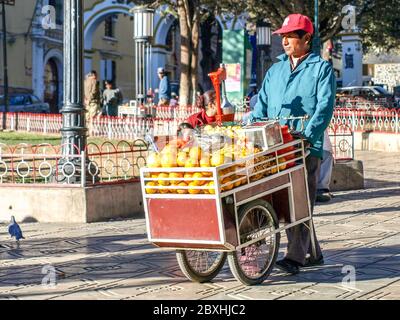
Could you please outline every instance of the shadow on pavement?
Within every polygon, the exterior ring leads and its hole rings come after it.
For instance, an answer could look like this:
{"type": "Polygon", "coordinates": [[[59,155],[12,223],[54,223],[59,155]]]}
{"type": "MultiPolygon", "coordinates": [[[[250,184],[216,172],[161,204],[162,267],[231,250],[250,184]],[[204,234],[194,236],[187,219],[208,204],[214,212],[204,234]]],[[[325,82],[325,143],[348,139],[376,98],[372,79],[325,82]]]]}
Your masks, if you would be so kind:
{"type": "MultiPolygon", "coordinates": [[[[95,290],[108,286],[120,288],[125,287],[134,291],[143,290],[149,286],[171,285],[179,283],[190,283],[182,274],[176,261],[174,251],[161,250],[148,243],[144,234],[131,235],[99,236],[83,238],[63,238],[32,240],[25,240],[19,248],[1,249],[0,254],[1,261],[5,259],[18,261],[26,265],[16,265],[11,262],[9,266],[0,265],[0,289],[4,287],[39,286],[39,291],[44,275],[42,269],[50,258],[54,261],[52,265],[56,268],[60,287],[54,295],[66,295],[95,290]],[[61,258],[61,262],[54,262],[61,258]],[[92,256],[82,257],[88,254],[92,256]]],[[[340,283],[345,275],[341,272],[344,265],[354,266],[358,280],[377,280],[398,277],[400,273],[400,246],[366,247],[349,248],[338,251],[323,250],[326,259],[325,266],[303,269],[299,275],[293,276],[285,276],[278,272],[274,271],[262,286],[275,286],[299,282],[322,283],[340,283]]],[[[227,281],[236,281],[225,266],[224,271],[216,277],[216,282],[227,281]]],[[[19,295],[17,290],[14,295],[19,295]]],[[[5,296],[0,293],[0,297],[5,296]]]]}

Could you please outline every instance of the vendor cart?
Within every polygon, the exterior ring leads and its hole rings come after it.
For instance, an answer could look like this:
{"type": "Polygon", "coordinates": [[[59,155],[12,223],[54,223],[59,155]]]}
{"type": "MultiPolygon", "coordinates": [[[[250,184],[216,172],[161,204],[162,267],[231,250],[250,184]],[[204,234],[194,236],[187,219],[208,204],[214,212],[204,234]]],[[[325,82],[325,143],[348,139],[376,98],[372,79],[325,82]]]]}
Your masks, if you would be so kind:
{"type": "MultiPolygon", "coordinates": [[[[184,275],[195,282],[206,282],[212,280],[219,272],[227,259],[231,270],[236,279],[247,285],[261,284],[271,273],[278,254],[280,242],[280,232],[297,225],[303,224],[310,229],[310,234],[314,235],[308,192],[305,162],[306,155],[303,140],[293,140],[220,166],[187,168],[183,167],[167,168],[142,168],[140,173],[149,242],[159,247],[176,249],[177,261],[184,275]],[[197,186],[180,187],[177,181],[198,181],[197,186]],[[158,186],[148,187],[150,181],[158,181],[158,186]],[[159,178],[162,172],[166,173],[167,178],[159,178]],[[201,178],[196,178],[194,173],[201,173],[201,178]],[[175,173],[176,178],[171,178],[170,173],[175,173]]],[[[315,238],[311,236],[312,249],[315,257],[315,238]]]]}

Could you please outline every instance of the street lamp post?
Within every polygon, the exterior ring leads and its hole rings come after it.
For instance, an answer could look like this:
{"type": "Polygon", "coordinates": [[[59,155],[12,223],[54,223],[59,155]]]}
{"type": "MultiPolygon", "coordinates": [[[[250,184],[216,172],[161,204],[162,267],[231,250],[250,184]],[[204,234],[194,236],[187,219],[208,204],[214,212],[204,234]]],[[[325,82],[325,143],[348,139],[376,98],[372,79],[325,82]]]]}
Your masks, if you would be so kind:
{"type": "Polygon", "coordinates": [[[261,21],[257,23],[256,31],[257,35],[257,45],[259,56],[258,58],[259,64],[257,80],[257,86],[260,87],[266,72],[270,65],[271,60],[270,56],[271,38],[271,25],[267,22],[261,21]]]}
{"type": "Polygon", "coordinates": [[[314,34],[313,47],[313,51],[315,54],[320,55],[320,51],[321,51],[320,47],[321,47],[320,41],[319,26],[319,0],[314,0],[314,30],[315,28],[314,34]]]}
{"type": "Polygon", "coordinates": [[[64,0],[64,77],[63,81],[64,101],[63,107],[61,111],[63,122],[61,131],[62,137],[62,152],[64,156],[80,154],[85,149],[87,141],[87,130],[85,126],[85,113],[83,101],[83,0],[64,0]]]}
{"type": "Polygon", "coordinates": [[[59,163],[57,180],[64,180],[66,176],[70,176],[69,183],[80,182],[81,175],[78,169],[85,170],[86,166],[86,158],[83,164],[80,158],[71,156],[79,155],[85,150],[87,143],[87,129],[85,125],[85,112],[83,100],[83,87],[84,83],[83,76],[83,0],[64,0],[64,72],[63,87],[64,95],[63,108],[61,109],[62,117],[62,126],[61,130],[62,140],[62,158],[59,163]]]}
{"type": "Polygon", "coordinates": [[[154,9],[143,6],[133,8],[132,10],[134,17],[134,27],[135,53],[135,77],[136,95],[136,99],[138,102],[145,101],[146,94],[150,86],[151,79],[151,75],[147,72],[152,63],[151,54],[152,49],[151,42],[153,37],[154,9]]]}
{"type": "Polygon", "coordinates": [[[7,48],[7,39],[6,16],[6,5],[15,5],[15,1],[6,0],[2,0],[1,2],[2,8],[2,19],[3,41],[3,51],[4,85],[4,110],[2,127],[4,131],[6,129],[6,125],[7,119],[6,120],[8,109],[9,111],[9,99],[8,94],[9,96],[8,79],[8,71],[7,48]]]}

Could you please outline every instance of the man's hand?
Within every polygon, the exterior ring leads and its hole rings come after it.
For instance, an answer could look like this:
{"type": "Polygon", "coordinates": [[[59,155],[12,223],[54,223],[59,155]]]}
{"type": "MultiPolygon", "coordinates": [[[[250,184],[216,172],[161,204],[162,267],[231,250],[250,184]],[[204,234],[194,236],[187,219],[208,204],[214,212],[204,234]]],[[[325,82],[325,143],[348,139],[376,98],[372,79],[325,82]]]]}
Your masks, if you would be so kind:
{"type": "Polygon", "coordinates": [[[251,123],[251,112],[247,112],[247,113],[243,115],[242,120],[242,125],[247,125],[251,123]]]}
{"type": "Polygon", "coordinates": [[[295,139],[300,139],[304,141],[304,146],[306,150],[312,146],[311,144],[306,138],[302,132],[298,131],[291,131],[290,133],[293,137],[295,139]]]}

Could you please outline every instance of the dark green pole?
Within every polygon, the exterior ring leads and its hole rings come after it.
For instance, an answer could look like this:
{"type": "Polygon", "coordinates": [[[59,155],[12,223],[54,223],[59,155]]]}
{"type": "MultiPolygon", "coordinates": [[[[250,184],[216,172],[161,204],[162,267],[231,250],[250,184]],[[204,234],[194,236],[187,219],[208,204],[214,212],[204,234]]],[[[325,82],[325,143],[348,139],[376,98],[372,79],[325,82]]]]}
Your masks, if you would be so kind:
{"type": "Polygon", "coordinates": [[[64,156],[80,154],[86,148],[87,132],[85,121],[85,113],[83,97],[83,87],[84,83],[83,78],[83,0],[66,0],[64,3],[64,93],[64,101],[62,110],[61,110],[63,121],[61,132],[62,136],[62,152],[64,156]]]}
{"type": "Polygon", "coordinates": [[[6,120],[8,109],[9,102],[8,99],[8,73],[7,52],[7,39],[6,20],[5,3],[6,2],[2,1],[2,10],[3,42],[3,54],[4,76],[4,105],[5,107],[3,115],[3,130],[7,129],[6,128],[6,120]]]}
{"type": "Polygon", "coordinates": [[[314,35],[313,48],[313,52],[318,55],[320,55],[320,43],[319,24],[319,4],[318,0],[314,0],[314,28],[315,30],[314,35]]]}

